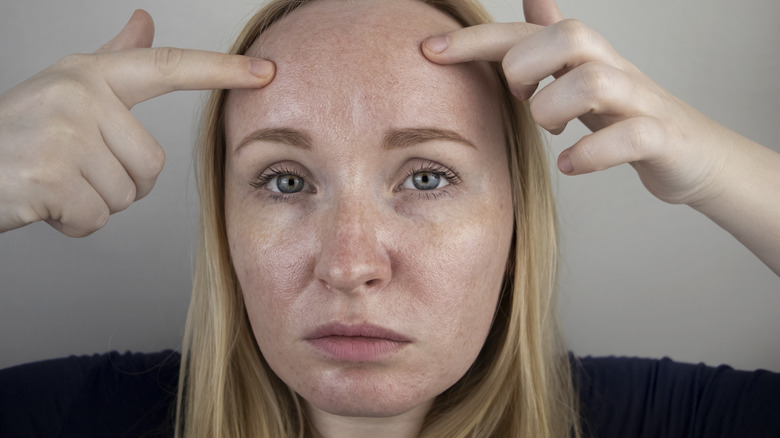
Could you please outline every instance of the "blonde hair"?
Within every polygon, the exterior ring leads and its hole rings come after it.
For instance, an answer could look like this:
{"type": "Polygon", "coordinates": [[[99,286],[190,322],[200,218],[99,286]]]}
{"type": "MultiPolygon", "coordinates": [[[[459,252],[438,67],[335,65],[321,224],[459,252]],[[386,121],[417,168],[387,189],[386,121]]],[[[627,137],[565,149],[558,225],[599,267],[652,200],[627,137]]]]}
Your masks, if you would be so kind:
{"type": "MultiPolygon", "coordinates": [[[[503,116],[513,194],[515,231],[500,298],[491,331],[478,358],[464,377],[437,398],[423,425],[420,437],[495,437],[560,438],[579,434],[576,399],[567,352],[561,340],[556,315],[556,280],[557,246],[555,210],[549,178],[546,150],[526,104],[512,97],[500,67],[493,66],[504,90],[503,116]]],[[[224,180],[225,158],[224,105],[227,91],[213,91],[203,114],[201,142],[197,150],[198,180],[201,208],[201,239],[183,347],[176,418],[176,436],[197,437],[308,437],[319,436],[306,417],[298,396],[270,370],[255,342],[228,249],[224,207],[224,180]]],[[[273,23],[312,0],[273,0],[248,22],[229,53],[242,54],[273,23]]],[[[493,21],[487,12],[473,0],[420,0],[456,19],[464,27],[493,21]]]]}

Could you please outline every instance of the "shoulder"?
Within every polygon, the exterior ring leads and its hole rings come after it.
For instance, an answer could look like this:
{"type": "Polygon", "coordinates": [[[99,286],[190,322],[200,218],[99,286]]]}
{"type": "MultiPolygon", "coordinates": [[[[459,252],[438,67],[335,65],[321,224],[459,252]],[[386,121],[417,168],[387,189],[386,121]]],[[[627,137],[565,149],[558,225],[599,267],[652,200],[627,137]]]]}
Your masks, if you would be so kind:
{"type": "Polygon", "coordinates": [[[0,436],[150,436],[170,434],[178,380],[179,354],[171,351],[150,354],[128,353],[121,354],[116,352],[99,355],[62,358],[17,366],[0,371],[0,436]]]}
{"type": "Polygon", "coordinates": [[[780,374],[764,370],[742,371],[726,366],[711,366],[676,362],[670,359],[648,359],[617,357],[586,357],[573,361],[574,376],[582,402],[582,409],[590,428],[598,431],[599,436],[697,436],[701,437],[724,436],[779,437],[780,430],[780,374]]]}

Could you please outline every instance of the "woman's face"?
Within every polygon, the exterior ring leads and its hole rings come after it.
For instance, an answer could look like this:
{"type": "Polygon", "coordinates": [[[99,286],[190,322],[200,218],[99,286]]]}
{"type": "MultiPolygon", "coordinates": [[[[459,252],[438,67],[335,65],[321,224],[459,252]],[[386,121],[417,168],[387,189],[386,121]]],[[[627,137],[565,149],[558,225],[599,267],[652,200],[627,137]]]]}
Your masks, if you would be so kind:
{"type": "Polygon", "coordinates": [[[513,219],[510,184],[501,123],[498,86],[485,65],[437,66],[424,59],[419,46],[425,37],[459,27],[453,20],[425,5],[411,1],[348,2],[325,0],[304,7],[272,26],[247,54],[272,59],[277,65],[276,79],[263,90],[231,91],[227,103],[226,219],[230,250],[256,341],[273,372],[306,400],[308,408],[346,416],[391,416],[430,406],[431,400],[462,377],[479,353],[491,325],[512,237],[513,219]]]}

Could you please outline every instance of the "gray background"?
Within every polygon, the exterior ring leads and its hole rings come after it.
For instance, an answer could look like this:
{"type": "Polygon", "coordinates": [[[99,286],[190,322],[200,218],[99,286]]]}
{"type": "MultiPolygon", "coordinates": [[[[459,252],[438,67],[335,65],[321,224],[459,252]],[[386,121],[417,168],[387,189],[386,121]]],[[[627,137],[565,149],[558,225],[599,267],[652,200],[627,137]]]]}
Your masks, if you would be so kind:
{"type": "MultiPolygon", "coordinates": [[[[780,280],[732,237],[688,207],[666,205],[646,193],[628,165],[597,174],[572,178],[555,173],[562,234],[561,298],[560,311],[570,346],[577,354],[669,356],[677,360],[729,364],[745,369],[765,368],[780,372],[780,280]]],[[[85,239],[68,239],[42,223],[0,235],[0,367],[46,358],[119,350],[152,351],[179,346],[188,302],[197,226],[197,201],[193,183],[191,150],[202,93],[174,93],[137,106],[133,111],[167,150],[167,164],[153,193],[126,211],[113,217],[105,228],[85,239]]],[[[619,51],[657,82],[716,120],[778,151],[780,132],[780,34],[776,22],[780,14],[780,3],[775,0],[694,0],[688,1],[560,0],[565,15],[581,19],[606,36],[619,51]]],[[[42,0],[4,1],[0,8],[0,90],[6,90],[70,52],[91,52],[113,36],[137,7],[149,10],[157,23],[156,45],[225,50],[258,3],[245,0],[197,1],[42,0]]],[[[486,3],[500,21],[523,20],[520,0],[493,0],[486,3]]],[[[587,132],[576,122],[562,136],[550,138],[553,157],[587,132]]]]}

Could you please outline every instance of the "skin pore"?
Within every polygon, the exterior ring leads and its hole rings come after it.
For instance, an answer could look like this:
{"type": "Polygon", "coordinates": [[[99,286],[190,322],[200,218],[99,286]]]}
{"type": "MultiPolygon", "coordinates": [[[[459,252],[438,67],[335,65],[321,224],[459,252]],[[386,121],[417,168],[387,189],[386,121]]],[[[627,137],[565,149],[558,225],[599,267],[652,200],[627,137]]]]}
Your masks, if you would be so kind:
{"type": "Polygon", "coordinates": [[[423,56],[419,46],[426,37],[458,28],[458,23],[436,10],[419,2],[358,2],[322,0],[298,9],[266,31],[246,54],[273,60],[278,68],[275,80],[264,89],[231,91],[227,102],[226,219],[231,254],[254,333],[263,356],[276,374],[303,398],[310,418],[323,436],[416,436],[435,397],[459,380],[477,357],[488,333],[499,293],[513,230],[512,203],[497,84],[485,64],[434,65],[423,56]]]}

